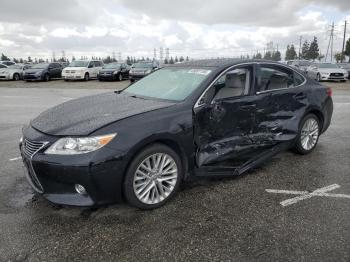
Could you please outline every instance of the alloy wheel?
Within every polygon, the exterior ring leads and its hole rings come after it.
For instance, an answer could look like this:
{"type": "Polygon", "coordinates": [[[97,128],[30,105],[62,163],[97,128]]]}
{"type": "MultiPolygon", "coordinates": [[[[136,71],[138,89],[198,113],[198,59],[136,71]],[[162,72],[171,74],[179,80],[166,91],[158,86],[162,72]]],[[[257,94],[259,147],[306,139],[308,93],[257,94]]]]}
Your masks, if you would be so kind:
{"type": "Polygon", "coordinates": [[[122,81],[123,80],[122,75],[123,74],[119,74],[119,81],[122,81]]]}
{"type": "Polygon", "coordinates": [[[133,184],[134,193],[138,200],[145,204],[157,204],[163,201],[168,198],[173,191],[177,182],[178,176],[178,168],[176,163],[174,159],[169,155],[165,153],[156,153],[145,158],[137,168],[134,175],[133,184]]]}
{"type": "Polygon", "coordinates": [[[318,123],[314,118],[310,118],[306,120],[301,130],[301,138],[300,136],[301,141],[301,145],[303,148],[303,149],[308,151],[314,148],[317,142],[317,141],[319,134],[319,128],[318,123]]]}

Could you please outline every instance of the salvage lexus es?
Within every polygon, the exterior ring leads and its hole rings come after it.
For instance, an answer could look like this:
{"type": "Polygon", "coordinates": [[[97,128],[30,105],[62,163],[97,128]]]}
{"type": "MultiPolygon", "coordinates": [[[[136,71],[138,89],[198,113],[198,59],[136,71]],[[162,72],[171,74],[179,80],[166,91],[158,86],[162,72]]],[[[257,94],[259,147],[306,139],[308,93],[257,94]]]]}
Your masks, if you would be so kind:
{"type": "Polygon", "coordinates": [[[270,157],[283,150],[293,148],[297,153],[306,154],[314,149],[320,136],[329,127],[333,109],[331,90],[288,66],[268,61],[206,60],[179,64],[158,70],[120,92],[112,92],[71,100],[46,111],[30,122],[29,126],[24,128],[20,147],[28,181],[35,190],[54,203],[87,206],[111,203],[126,199],[130,204],[143,209],[158,208],[173,197],[182,181],[192,176],[228,176],[238,175],[264,162],[270,157]]]}

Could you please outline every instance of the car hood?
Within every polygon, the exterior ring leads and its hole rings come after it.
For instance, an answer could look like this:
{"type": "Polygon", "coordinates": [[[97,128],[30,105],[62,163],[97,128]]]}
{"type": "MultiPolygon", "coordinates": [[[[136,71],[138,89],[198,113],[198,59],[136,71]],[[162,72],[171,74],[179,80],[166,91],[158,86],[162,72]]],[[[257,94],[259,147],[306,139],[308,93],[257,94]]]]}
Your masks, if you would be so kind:
{"type": "Polygon", "coordinates": [[[24,73],[32,73],[41,72],[45,70],[46,69],[28,69],[24,71],[26,72],[24,73]]]}
{"type": "Polygon", "coordinates": [[[127,94],[118,94],[109,92],[107,93],[85,97],[69,101],[54,107],[42,113],[36,118],[31,121],[31,126],[39,131],[50,135],[63,136],[86,136],[100,128],[109,124],[128,117],[174,105],[174,103],[133,97],[127,94]]]}
{"type": "Polygon", "coordinates": [[[85,70],[88,68],[86,67],[65,67],[64,70],[85,70]]]}
{"type": "Polygon", "coordinates": [[[23,70],[17,69],[3,68],[5,69],[0,69],[0,74],[17,73],[15,72],[19,73],[23,70]]]}
{"type": "Polygon", "coordinates": [[[318,71],[322,73],[345,73],[345,71],[343,69],[339,68],[319,68],[318,71]]]}
{"type": "Polygon", "coordinates": [[[98,72],[105,72],[112,73],[116,71],[117,71],[121,70],[118,68],[114,68],[116,69],[102,69],[98,72]]]}

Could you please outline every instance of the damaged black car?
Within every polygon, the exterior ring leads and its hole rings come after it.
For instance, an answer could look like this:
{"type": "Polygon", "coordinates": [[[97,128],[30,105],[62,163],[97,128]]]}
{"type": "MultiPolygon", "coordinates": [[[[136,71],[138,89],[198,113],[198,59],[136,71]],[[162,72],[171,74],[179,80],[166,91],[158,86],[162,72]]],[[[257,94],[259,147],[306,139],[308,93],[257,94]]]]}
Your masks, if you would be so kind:
{"type": "Polygon", "coordinates": [[[181,182],[193,176],[231,176],[240,175],[281,151],[291,149],[300,154],[310,153],[316,146],[320,135],[326,131],[330,124],[333,110],[332,90],[309,78],[296,69],[279,63],[258,60],[254,61],[226,60],[203,60],[178,64],[158,70],[120,92],[111,92],[68,101],[42,113],[24,128],[20,148],[29,184],[39,193],[54,203],[83,206],[101,205],[120,201],[124,199],[132,205],[145,210],[161,206],[174,196],[181,182]]]}

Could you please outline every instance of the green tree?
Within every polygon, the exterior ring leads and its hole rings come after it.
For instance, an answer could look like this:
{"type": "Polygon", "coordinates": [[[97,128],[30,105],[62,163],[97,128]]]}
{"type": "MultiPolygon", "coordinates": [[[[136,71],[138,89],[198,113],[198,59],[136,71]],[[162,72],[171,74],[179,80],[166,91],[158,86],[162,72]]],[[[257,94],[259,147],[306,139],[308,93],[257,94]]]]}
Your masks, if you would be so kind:
{"type": "Polygon", "coordinates": [[[164,63],[164,64],[168,64],[169,62],[167,58],[165,58],[164,63]]]}
{"type": "Polygon", "coordinates": [[[175,58],[175,63],[179,62],[177,55],[175,58]]]}
{"type": "Polygon", "coordinates": [[[285,56],[285,60],[293,60],[297,58],[297,54],[295,50],[295,48],[293,44],[289,45],[291,46],[287,45],[287,48],[285,56]]]}
{"type": "Polygon", "coordinates": [[[3,61],[10,61],[10,60],[7,56],[2,53],[1,56],[0,60],[3,61]]]}
{"type": "Polygon", "coordinates": [[[334,57],[337,63],[338,63],[344,60],[345,58],[345,54],[341,53],[343,52],[339,52],[335,54],[334,57]]]}
{"type": "Polygon", "coordinates": [[[272,53],[272,60],[277,61],[281,61],[281,55],[280,51],[276,50],[278,51],[272,53]]]}
{"type": "Polygon", "coordinates": [[[169,63],[170,64],[174,64],[174,60],[173,57],[171,57],[169,63]]]}
{"type": "Polygon", "coordinates": [[[186,61],[189,61],[189,57],[187,55],[186,57],[186,61]]]}
{"type": "Polygon", "coordinates": [[[179,59],[180,62],[184,62],[184,57],[182,55],[179,59]]]}
{"type": "Polygon", "coordinates": [[[350,38],[349,38],[346,43],[346,46],[344,52],[345,55],[348,56],[349,60],[348,61],[350,64],[350,38]]]}
{"type": "Polygon", "coordinates": [[[27,60],[30,64],[32,61],[32,60],[30,56],[28,56],[28,60],[27,60]]]}
{"type": "Polygon", "coordinates": [[[318,58],[319,54],[319,49],[317,39],[318,38],[314,36],[314,38],[310,45],[307,57],[309,58],[307,59],[312,59],[313,61],[318,58]]]}
{"type": "Polygon", "coordinates": [[[309,59],[309,52],[310,46],[307,40],[306,39],[302,46],[301,57],[303,59],[309,59]]]}
{"type": "Polygon", "coordinates": [[[268,60],[272,60],[272,53],[269,51],[267,51],[264,56],[264,59],[268,60]]]}
{"type": "Polygon", "coordinates": [[[255,56],[255,59],[262,59],[262,54],[258,52],[255,56]]]}

